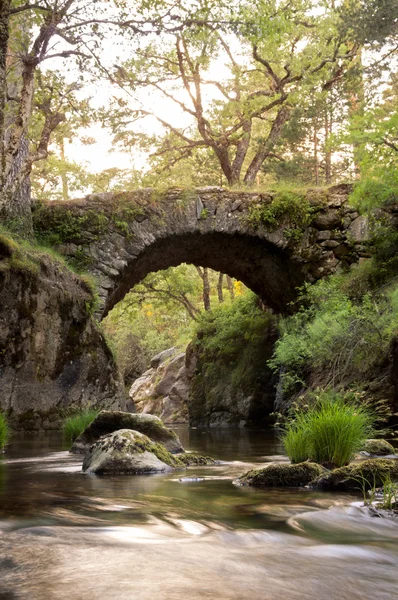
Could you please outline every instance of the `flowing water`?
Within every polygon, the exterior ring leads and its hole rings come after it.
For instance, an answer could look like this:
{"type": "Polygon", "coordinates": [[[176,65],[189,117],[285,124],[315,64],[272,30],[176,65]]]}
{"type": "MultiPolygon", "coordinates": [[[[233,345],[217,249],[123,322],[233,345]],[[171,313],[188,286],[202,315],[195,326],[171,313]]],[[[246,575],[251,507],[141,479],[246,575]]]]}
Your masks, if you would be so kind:
{"type": "Polygon", "coordinates": [[[277,460],[286,460],[272,432],[237,430],[176,429],[185,447],[224,461],[214,467],[195,467],[165,475],[100,477],[81,473],[82,458],[70,454],[58,435],[27,435],[13,439],[0,461],[0,599],[64,600],[172,600],[177,599],[274,600],[314,598],[324,600],[391,600],[398,597],[398,521],[370,516],[366,509],[351,505],[359,496],[329,494],[302,489],[255,489],[233,485],[233,479],[249,468],[277,460]]]}

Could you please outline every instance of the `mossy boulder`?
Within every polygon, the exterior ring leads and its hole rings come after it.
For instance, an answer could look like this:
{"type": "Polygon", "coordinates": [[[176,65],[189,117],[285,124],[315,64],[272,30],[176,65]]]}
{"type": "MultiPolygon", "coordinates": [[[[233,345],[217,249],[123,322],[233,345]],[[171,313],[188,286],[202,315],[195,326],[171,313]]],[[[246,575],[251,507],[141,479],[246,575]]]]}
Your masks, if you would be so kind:
{"type": "Polygon", "coordinates": [[[325,469],[321,466],[315,463],[309,462],[301,462],[303,463],[293,464],[278,463],[272,464],[262,469],[254,469],[247,472],[240,477],[234,482],[239,485],[261,486],[272,487],[300,487],[304,486],[317,477],[325,473],[325,469]]]}
{"type": "Polygon", "coordinates": [[[195,452],[186,452],[186,453],[175,455],[174,458],[178,460],[181,466],[199,466],[214,465],[219,462],[208,456],[204,456],[199,454],[195,452]]]}
{"type": "Polygon", "coordinates": [[[104,474],[147,474],[171,471],[173,469],[180,469],[189,466],[199,466],[216,464],[215,460],[210,457],[202,456],[196,453],[183,453],[175,456],[167,450],[164,445],[155,442],[148,437],[141,433],[130,429],[122,429],[102,437],[91,446],[83,461],[83,471],[91,473],[104,474]]]}
{"type": "Polygon", "coordinates": [[[396,454],[395,448],[387,441],[383,439],[368,439],[363,446],[360,451],[366,453],[372,456],[382,456],[396,454]]]}
{"type": "Polygon", "coordinates": [[[146,414],[135,414],[119,411],[101,411],[91,423],[74,442],[70,451],[73,453],[82,454],[86,453],[92,444],[96,442],[100,437],[122,429],[130,429],[144,434],[154,442],[161,443],[171,454],[183,453],[184,449],[176,433],[166,427],[160,419],[154,415],[146,414]]]}
{"type": "Polygon", "coordinates": [[[359,463],[354,463],[320,475],[310,483],[310,487],[317,489],[346,492],[361,491],[370,489],[374,487],[382,486],[386,477],[390,476],[393,481],[398,481],[398,459],[386,459],[377,458],[363,461],[359,463]]]}
{"type": "Polygon", "coordinates": [[[128,429],[123,429],[104,436],[91,446],[83,461],[83,471],[89,473],[104,474],[147,474],[171,471],[174,468],[180,466],[179,461],[174,459],[173,455],[167,451],[165,447],[158,443],[155,443],[142,433],[128,429]]]}

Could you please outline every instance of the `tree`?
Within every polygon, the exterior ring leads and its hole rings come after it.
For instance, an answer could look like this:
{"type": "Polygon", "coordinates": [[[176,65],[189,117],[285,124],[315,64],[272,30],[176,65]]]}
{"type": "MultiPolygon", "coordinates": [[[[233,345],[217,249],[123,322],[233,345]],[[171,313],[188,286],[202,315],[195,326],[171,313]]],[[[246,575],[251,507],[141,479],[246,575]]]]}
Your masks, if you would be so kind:
{"type": "MultiPolygon", "coordinates": [[[[47,61],[51,59],[74,61],[75,73],[87,71],[89,62],[104,70],[101,64],[100,50],[105,36],[112,36],[115,44],[115,36],[121,33],[125,36],[147,35],[160,27],[161,16],[150,21],[137,15],[137,11],[122,0],[113,0],[106,2],[95,0],[88,2],[81,0],[41,0],[31,3],[27,0],[2,0],[0,8],[0,201],[0,214],[7,220],[18,220],[27,222],[19,228],[30,229],[30,204],[29,189],[21,193],[24,182],[28,181],[34,163],[47,158],[50,139],[57,126],[63,121],[62,113],[43,111],[42,131],[36,131],[37,143],[31,146],[29,135],[32,115],[35,108],[35,83],[37,70],[47,61]]],[[[159,0],[151,5],[166,10],[167,2],[159,0]]]]}
{"type": "Polygon", "coordinates": [[[136,124],[141,118],[154,117],[168,133],[160,147],[155,150],[155,156],[171,156],[172,163],[188,157],[204,148],[209,148],[216,158],[228,183],[232,185],[241,182],[252,185],[264,162],[276,156],[275,149],[294,106],[304,97],[330,88],[341,79],[356,55],[357,45],[347,48],[347,39],[337,31],[338,16],[335,11],[326,11],[316,18],[310,14],[316,3],[298,0],[283,3],[275,2],[243,3],[232,25],[221,30],[212,23],[212,11],[218,2],[199,2],[202,18],[200,27],[164,34],[138,48],[136,56],[122,64],[114,66],[114,79],[124,90],[135,91],[142,89],[155,92],[181,110],[192,124],[185,127],[175,126],[161,110],[152,111],[144,106],[137,110],[131,108],[128,102],[116,96],[112,116],[107,121],[123,144],[137,144],[136,124]],[[219,69],[224,64],[227,71],[224,77],[212,76],[216,63],[219,69]],[[208,101],[209,89],[216,99],[208,101]]]}

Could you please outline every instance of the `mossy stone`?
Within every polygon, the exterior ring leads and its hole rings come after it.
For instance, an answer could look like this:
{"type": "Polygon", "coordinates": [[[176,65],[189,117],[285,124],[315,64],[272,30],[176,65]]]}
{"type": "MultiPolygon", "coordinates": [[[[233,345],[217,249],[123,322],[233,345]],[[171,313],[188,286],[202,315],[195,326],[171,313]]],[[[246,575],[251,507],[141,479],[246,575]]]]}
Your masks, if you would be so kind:
{"type": "Polygon", "coordinates": [[[174,454],[184,452],[184,449],[176,433],[165,426],[157,416],[148,414],[136,414],[120,411],[101,411],[92,422],[75,441],[71,449],[71,453],[85,453],[93,443],[97,441],[100,437],[122,429],[128,429],[140,432],[150,438],[153,442],[160,443],[170,452],[174,454]]]}
{"type": "Polygon", "coordinates": [[[200,466],[213,465],[218,464],[216,460],[208,456],[204,456],[199,454],[195,452],[186,452],[188,453],[178,454],[174,456],[183,466],[200,466]]]}
{"type": "Polygon", "coordinates": [[[360,450],[367,453],[370,455],[376,456],[396,454],[395,448],[387,441],[383,439],[368,439],[360,450]]]}
{"type": "Polygon", "coordinates": [[[180,467],[179,462],[161,444],[155,443],[146,436],[139,432],[128,429],[122,429],[102,437],[91,446],[83,461],[83,471],[91,473],[102,474],[146,474],[169,471],[173,468],[180,467]]]}
{"type": "Polygon", "coordinates": [[[236,482],[239,485],[262,486],[269,487],[301,487],[306,485],[311,481],[325,472],[324,468],[316,463],[308,462],[296,463],[298,464],[274,463],[262,469],[254,469],[247,472],[237,479],[236,482]]]}
{"type": "Polygon", "coordinates": [[[371,489],[375,487],[383,486],[385,477],[390,477],[394,481],[398,481],[398,459],[385,459],[378,458],[366,460],[358,463],[353,463],[347,466],[339,468],[327,473],[323,474],[316,478],[310,483],[310,487],[318,489],[347,492],[360,491],[371,489]]]}

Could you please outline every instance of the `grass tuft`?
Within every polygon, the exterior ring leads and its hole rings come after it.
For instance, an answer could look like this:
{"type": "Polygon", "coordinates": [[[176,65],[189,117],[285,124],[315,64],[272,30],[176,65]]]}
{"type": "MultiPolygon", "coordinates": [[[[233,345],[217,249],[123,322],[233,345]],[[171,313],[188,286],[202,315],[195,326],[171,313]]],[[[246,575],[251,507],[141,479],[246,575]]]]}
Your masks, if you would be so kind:
{"type": "Polygon", "coordinates": [[[315,405],[307,411],[296,414],[294,420],[288,424],[282,438],[287,454],[293,463],[298,463],[309,459],[319,464],[332,468],[347,465],[362,447],[366,439],[371,435],[375,417],[366,406],[360,406],[351,402],[346,402],[344,397],[334,392],[323,391],[319,393],[315,405]]]}
{"type": "Polygon", "coordinates": [[[73,442],[90,424],[95,418],[99,412],[98,410],[88,410],[68,417],[64,420],[62,429],[65,438],[69,441],[73,442]]]}
{"type": "Polygon", "coordinates": [[[10,433],[6,418],[5,416],[0,413],[0,450],[2,450],[6,444],[10,433]]]}

